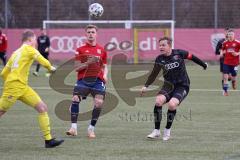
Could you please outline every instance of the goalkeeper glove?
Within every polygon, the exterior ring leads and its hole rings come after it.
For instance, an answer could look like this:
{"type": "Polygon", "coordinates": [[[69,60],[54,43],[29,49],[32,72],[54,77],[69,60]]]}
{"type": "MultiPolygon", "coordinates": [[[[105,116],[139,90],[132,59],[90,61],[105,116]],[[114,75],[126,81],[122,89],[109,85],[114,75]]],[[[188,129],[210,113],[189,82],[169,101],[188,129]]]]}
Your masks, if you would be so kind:
{"type": "Polygon", "coordinates": [[[57,69],[53,66],[52,65],[49,71],[50,73],[54,73],[56,70],[57,69]]]}

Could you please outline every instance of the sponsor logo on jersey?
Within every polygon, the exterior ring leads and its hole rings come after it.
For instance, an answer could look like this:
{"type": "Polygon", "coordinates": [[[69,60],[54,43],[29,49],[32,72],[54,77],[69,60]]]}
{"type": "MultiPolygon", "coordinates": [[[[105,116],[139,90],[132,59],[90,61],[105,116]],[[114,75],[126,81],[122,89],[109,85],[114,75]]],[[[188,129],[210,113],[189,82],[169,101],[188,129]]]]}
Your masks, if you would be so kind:
{"type": "Polygon", "coordinates": [[[46,43],[46,39],[40,39],[40,43],[46,43]]]}
{"type": "Polygon", "coordinates": [[[173,56],[174,61],[175,60],[178,60],[180,58],[178,57],[180,56],[177,55],[173,56]]]}
{"type": "Polygon", "coordinates": [[[227,49],[227,52],[231,53],[234,52],[234,48],[231,48],[227,49]]]}
{"type": "Polygon", "coordinates": [[[97,49],[97,53],[100,54],[102,53],[100,49],[97,49]]]}
{"type": "Polygon", "coordinates": [[[178,62],[175,62],[167,64],[166,63],[165,67],[168,71],[169,70],[179,67],[179,63],[178,62]]]}

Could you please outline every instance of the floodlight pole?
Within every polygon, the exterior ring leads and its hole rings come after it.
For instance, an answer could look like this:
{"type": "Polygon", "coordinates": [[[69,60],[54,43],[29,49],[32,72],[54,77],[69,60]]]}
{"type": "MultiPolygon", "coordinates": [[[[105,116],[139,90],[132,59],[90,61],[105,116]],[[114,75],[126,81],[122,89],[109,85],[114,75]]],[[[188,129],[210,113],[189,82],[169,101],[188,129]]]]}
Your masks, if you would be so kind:
{"type": "Polygon", "coordinates": [[[5,0],[5,28],[8,28],[8,0],[5,0]]]}

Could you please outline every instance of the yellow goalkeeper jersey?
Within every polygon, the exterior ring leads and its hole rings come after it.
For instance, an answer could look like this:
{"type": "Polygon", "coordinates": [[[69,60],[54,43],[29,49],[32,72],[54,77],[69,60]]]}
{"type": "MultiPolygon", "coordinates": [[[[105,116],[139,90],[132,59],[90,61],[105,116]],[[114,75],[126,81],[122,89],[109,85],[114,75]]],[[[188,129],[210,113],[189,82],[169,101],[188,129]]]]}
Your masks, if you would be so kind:
{"type": "Polygon", "coordinates": [[[30,69],[31,66],[34,61],[35,60],[39,62],[42,65],[49,70],[51,70],[51,66],[50,62],[41,55],[38,50],[31,46],[26,44],[23,44],[20,48],[15,51],[14,52],[11,56],[8,62],[2,71],[1,74],[6,84],[8,82],[19,81],[24,84],[28,84],[28,77],[30,69]]]}

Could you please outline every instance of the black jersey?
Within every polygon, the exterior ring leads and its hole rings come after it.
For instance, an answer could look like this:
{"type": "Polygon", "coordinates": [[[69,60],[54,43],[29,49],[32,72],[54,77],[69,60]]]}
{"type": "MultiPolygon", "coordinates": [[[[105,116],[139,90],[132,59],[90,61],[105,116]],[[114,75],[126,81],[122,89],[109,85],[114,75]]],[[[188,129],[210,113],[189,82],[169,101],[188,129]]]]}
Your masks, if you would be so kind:
{"type": "Polygon", "coordinates": [[[223,38],[219,40],[217,44],[215,49],[215,53],[216,55],[220,55],[220,51],[222,48],[222,46],[223,42],[227,39],[223,38]]]}
{"type": "Polygon", "coordinates": [[[188,86],[190,85],[190,81],[186,70],[184,59],[189,59],[200,65],[205,69],[207,68],[207,65],[201,60],[200,59],[184,50],[174,49],[173,48],[171,55],[167,56],[163,55],[159,55],[156,59],[155,62],[154,67],[146,83],[145,82],[145,86],[148,86],[153,83],[161,69],[163,69],[163,74],[164,80],[169,82],[174,85],[179,84],[183,85],[184,86],[188,86]]]}
{"type": "MultiPolygon", "coordinates": [[[[227,39],[223,38],[219,40],[216,46],[215,53],[216,55],[220,55],[220,50],[221,52],[223,42],[227,39]]],[[[223,63],[224,61],[224,54],[223,57],[220,57],[220,62],[223,63]]]]}
{"type": "Polygon", "coordinates": [[[50,47],[50,41],[48,36],[46,35],[42,35],[38,37],[37,40],[38,45],[38,49],[41,54],[48,54],[48,52],[45,52],[45,49],[49,47],[50,47]]]}

